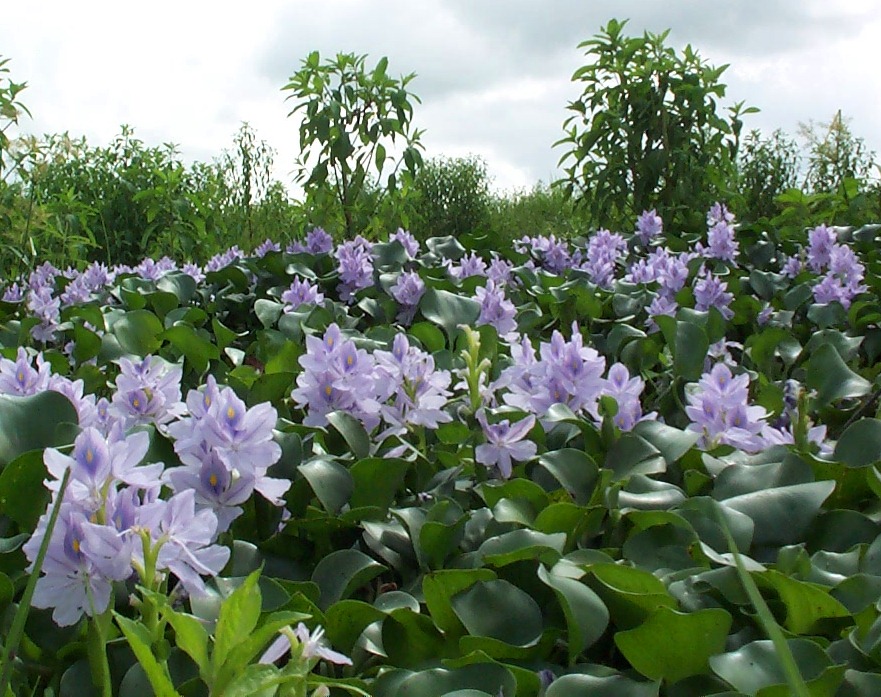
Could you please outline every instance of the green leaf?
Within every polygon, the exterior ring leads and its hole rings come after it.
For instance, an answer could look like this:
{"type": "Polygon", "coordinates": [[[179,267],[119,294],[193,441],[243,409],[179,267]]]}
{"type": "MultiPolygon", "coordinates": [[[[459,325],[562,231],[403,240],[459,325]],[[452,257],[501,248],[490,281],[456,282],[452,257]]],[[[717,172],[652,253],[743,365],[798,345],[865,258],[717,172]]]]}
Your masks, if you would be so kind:
{"type": "Polygon", "coordinates": [[[41,450],[47,447],[56,447],[72,443],[75,435],[69,425],[78,423],[77,411],[68,398],[57,392],[48,390],[31,396],[21,397],[0,395],[0,424],[4,425],[0,431],[0,468],[28,451],[41,450]]]}
{"type": "Polygon", "coordinates": [[[421,670],[402,680],[394,694],[398,697],[433,697],[457,690],[479,690],[498,697],[500,689],[504,697],[514,697],[516,688],[516,680],[510,670],[497,663],[484,662],[464,666],[456,669],[436,668],[421,670]]]}
{"type": "Polygon", "coordinates": [[[428,288],[422,297],[419,306],[423,316],[428,320],[442,327],[448,338],[448,345],[451,347],[455,345],[455,338],[459,331],[457,327],[461,325],[474,326],[480,314],[480,303],[470,298],[457,295],[448,291],[428,288]]]}
{"type": "Polygon", "coordinates": [[[424,575],[422,581],[422,589],[426,604],[434,622],[439,629],[447,634],[460,634],[464,627],[458,618],[451,605],[451,598],[460,592],[470,587],[479,581],[490,581],[496,578],[495,573],[491,569],[479,568],[477,569],[443,569],[424,575]]]}
{"type": "Polygon", "coordinates": [[[371,506],[386,509],[393,504],[395,496],[402,486],[411,464],[404,460],[385,458],[363,458],[351,466],[350,471],[354,486],[350,502],[352,508],[371,506]]]}
{"type": "Polygon", "coordinates": [[[554,574],[553,570],[549,573],[544,566],[540,564],[537,575],[541,581],[552,588],[565,615],[568,632],[568,650],[569,666],[574,665],[579,655],[599,640],[609,624],[609,612],[602,600],[586,585],[579,581],[554,574]]]}
{"type": "Polygon", "coordinates": [[[562,676],[554,681],[547,690],[544,697],[596,697],[600,695],[604,697],[658,697],[659,691],[659,682],[639,682],[623,675],[613,673],[608,675],[571,674],[562,676]]]}
{"type": "Polygon", "coordinates": [[[220,349],[205,338],[193,327],[185,324],[179,323],[169,328],[162,334],[162,338],[167,341],[176,349],[181,352],[196,372],[200,374],[206,371],[210,360],[218,360],[220,356],[220,349]]]}
{"type": "Polygon", "coordinates": [[[666,607],[659,607],[642,625],[636,628],[619,632],[615,636],[615,644],[633,667],[643,675],[653,680],[663,680],[672,683],[693,675],[698,675],[707,671],[710,657],[724,651],[726,639],[732,623],[732,616],[724,610],[715,608],[686,613],[680,613],[666,607]]]}
{"type": "Polygon", "coordinates": [[[347,469],[335,461],[326,459],[316,459],[309,462],[299,465],[297,469],[304,477],[327,512],[333,515],[339,513],[343,506],[348,503],[354,489],[353,477],[347,469]]]}
{"type": "Polygon", "coordinates": [[[342,600],[330,606],[326,613],[326,621],[325,628],[327,636],[333,646],[346,655],[350,654],[357,640],[367,626],[386,617],[386,613],[374,606],[358,600],[342,600]]]}
{"type": "Polygon", "coordinates": [[[143,357],[156,352],[161,345],[164,328],[159,318],[153,313],[144,309],[128,311],[113,323],[110,331],[116,338],[122,350],[127,353],[143,357]]]}
{"type": "Polygon", "coordinates": [[[382,623],[382,644],[392,665],[403,667],[417,667],[450,655],[453,647],[445,639],[428,616],[415,612],[408,608],[399,608],[391,612],[382,623]]]}
{"type": "Polygon", "coordinates": [[[199,669],[200,675],[204,678],[209,675],[209,658],[208,654],[209,636],[207,631],[201,621],[195,616],[175,611],[168,604],[162,608],[162,615],[175,631],[175,644],[190,656],[199,669]]]}
{"type": "Polygon", "coordinates": [[[248,666],[235,679],[231,681],[222,693],[224,697],[273,697],[276,693],[276,687],[287,682],[305,680],[300,675],[291,675],[281,671],[273,665],[254,664],[248,666]]]}
{"type": "Polygon", "coordinates": [[[673,368],[674,374],[690,381],[698,381],[702,375],[704,363],[709,347],[709,340],[703,328],[691,322],[679,321],[671,317],[659,316],[654,319],[662,331],[673,356],[673,368]]]}
{"type": "Polygon", "coordinates": [[[325,611],[333,604],[348,597],[356,590],[386,570],[386,567],[356,549],[344,549],[334,551],[320,560],[314,569],[311,580],[319,586],[321,593],[318,603],[319,608],[325,611]]]}
{"type": "Polygon", "coordinates": [[[812,354],[807,367],[806,385],[809,390],[816,390],[817,394],[816,399],[818,406],[824,406],[836,400],[860,397],[868,393],[871,388],[871,383],[852,371],[844,362],[836,349],[831,344],[822,344],[812,354]]]}
{"type": "Polygon", "coordinates": [[[180,697],[179,693],[175,690],[166,666],[158,661],[152,651],[150,634],[143,625],[114,612],[114,616],[118,625],[125,636],[132,650],[148,678],[156,697],[180,697]]]}
{"type": "Polygon", "coordinates": [[[645,621],[647,617],[661,607],[676,608],[677,604],[675,600],[667,591],[663,583],[651,573],[632,567],[615,564],[597,564],[590,567],[588,581],[607,607],[616,626],[623,629],[634,627],[645,621]]]}
{"type": "Polygon", "coordinates": [[[538,459],[538,466],[547,471],[574,499],[580,505],[586,505],[591,499],[599,479],[599,468],[590,456],[583,451],[569,448],[564,448],[542,454],[538,459]]]}
{"type": "Polygon", "coordinates": [[[645,420],[637,423],[631,432],[641,437],[655,448],[662,455],[668,466],[672,465],[685,455],[694,445],[700,437],[699,433],[692,431],[683,431],[655,420],[645,420]]]}
{"type": "MultiPolygon", "coordinates": [[[[714,673],[743,693],[763,697],[785,697],[791,694],[777,654],[771,640],[758,640],[745,645],[735,651],[720,654],[710,658],[709,663],[714,673]],[[770,686],[780,687],[769,691],[770,686]]],[[[789,639],[787,643],[793,655],[800,673],[807,683],[812,697],[832,697],[843,679],[847,665],[833,666],[829,655],[816,643],[807,639],[789,639]]]]}
{"type": "Polygon", "coordinates": [[[835,482],[825,480],[821,481],[766,489],[728,498],[720,502],[726,506],[749,516],[755,524],[753,545],[778,547],[804,541],[808,528],[816,517],[823,503],[834,492],[835,482]]]}
{"type": "Polygon", "coordinates": [[[51,496],[43,483],[48,475],[43,459],[43,453],[38,451],[29,451],[9,463],[0,473],[0,510],[23,529],[34,530],[39,518],[45,511],[51,496]]]}
{"type": "Polygon", "coordinates": [[[479,581],[451,598],[451,606],[459,620],[472,636],[493,638],[513,646],[528,646],[537,642],[541,635],[543,627],[542,613],[536,602],[529,594],[507,581],[506,580],[479,581]]]}
{"type": "Polygon", "coordinates": [[[835,446],[832,458],[850,467],[867,467],[881,460],[881,420],[873,418],[865,418],[851,424],[840,436],[835,446]]]}
{"type": "Polygon", "coordinates": [[[501,567],[519,561],[534,559],[538,559],[551,564],[556,563],[562,554],[566,543],[566,533],[547,534],[528,529],[519,529],[488,538],[481,545],[477,551],[478,555],[483,558],[485,564],[497,567],[501,567]]]}
{"type": "Polygon", "coordinates": [[[785,626],[791,632],[798,635],[821,633],[833,626],[843,627],[851,622],[851,614],[845,606],[829,594],[829,588],[818,584],[797,580],[775,570],[769,570],[764,572],[751,574],[760,586],[770,586],[777,592],[786,608],[785,626]],[[830,623],[829,620],[845,620],[830,623]]]}
{"type": "Polygon", "coordinates": [[[340,433],[348,446],[357,459],[362,459],[368,457],[370,450],[370,438],[360,421],[348,413],[340,411],[334,411],[326,415],[329,424],[340,433]]]}
{"type": "Polygon", "coordinates": [[[262,599],[258,583],[260,572],[259,570],[250,574],[245,580],[221,605],[215,635],[215,642],[211,660],[213,674],[218,674],[226,662],[229,655],[236,646],[247,639],[256,626],[261,613],[262,599]]]}

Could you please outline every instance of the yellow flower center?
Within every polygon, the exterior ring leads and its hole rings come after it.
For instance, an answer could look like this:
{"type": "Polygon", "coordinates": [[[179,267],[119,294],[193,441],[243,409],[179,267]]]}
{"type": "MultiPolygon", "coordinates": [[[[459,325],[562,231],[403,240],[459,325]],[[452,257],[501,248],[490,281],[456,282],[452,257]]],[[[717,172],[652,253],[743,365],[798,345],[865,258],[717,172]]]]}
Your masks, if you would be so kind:
{"type": "Polygon", "coordinates": [[[332,392],[332,387],[329,385],[327,385],[324,390],[327,397],[331,396],[332,392]]]}
{"type": "Polygon", "coordinates": [[[227,418],[230,420],[234,419],[236,415],[236,410],[232,407],[228,407],[227,414],[227,418]]]}
{"type": "Polygon", "coordinates": [[[86,452],[85,456],[86,462],[90,464],[93,462],[94,458],[94,453],[93,451],[90,447],[86,452]]]}
{"type": "Polygon", "coordinates": [[[78,539],[74,538],[72,542],[72,547],[75,553],[79,555],[80,549],[80,543],[78,539]]]}
{"type": "Polygon", "coordinates": [[[217,486],[218,480],[218,478],[216,474],[212,473],[209,478],[209,482],[212,487],[213,487],[217,486]]]}

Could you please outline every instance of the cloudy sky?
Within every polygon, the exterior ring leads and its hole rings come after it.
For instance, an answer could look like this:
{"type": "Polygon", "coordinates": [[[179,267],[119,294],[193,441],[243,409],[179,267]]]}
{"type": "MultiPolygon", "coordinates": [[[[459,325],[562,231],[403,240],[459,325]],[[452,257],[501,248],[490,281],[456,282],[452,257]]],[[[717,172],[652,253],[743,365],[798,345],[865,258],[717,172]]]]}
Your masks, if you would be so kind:
{"type": "Polygon", "coordinates": [[[28,133],[68,132],[106,145],[126,122],[147,144],[177,143],[186,158],[210,160],[230,145],[241,121],[248,121],[277,151],[277,174],[289,183],[296,153],[297,122],[287,116],[292,105],[280,90],[310,51],[367,53],[369,65],[388,55],[390,74],[418,73],[410,88],[422,99],[413,120],[425,133],[426,156],[476,154],[485,158],[497,189],[518,189],[555,178],[560,151],[551,146],[561,135],[567,104],[581,92],[569,79],[585,58],[576,45],[599,31],[610,18],[629,19],[627,34],[672,29],[667,43],[680,49],[689,42],[712,64],[731,64],[723,79],[729,86],[724,105],[742,100],[763,110],[745,123],[768,132],[778,127],[795,134],[799,121],[827,121],[839,108],[872,149],[881,153],[881,79],[876,52],[881,42],[881,0],[475,0],[253,0],[249,3],[193,0],[133,2],[86,0],[13,0],[5,4],[0,31],[0,55],[10,58],[13,78],[30,84],[21,97],[34,116],[23,124],[28,133]]]}

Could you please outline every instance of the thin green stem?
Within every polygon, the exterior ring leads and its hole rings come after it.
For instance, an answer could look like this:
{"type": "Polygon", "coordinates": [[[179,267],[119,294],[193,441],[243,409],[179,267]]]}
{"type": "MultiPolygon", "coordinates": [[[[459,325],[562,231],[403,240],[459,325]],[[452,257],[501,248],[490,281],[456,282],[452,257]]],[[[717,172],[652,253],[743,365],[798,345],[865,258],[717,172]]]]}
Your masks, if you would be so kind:
{"type": "Polygon", "coordinates": [[[794,697],[810,697],[810,692],[799,670],[798,666],[782,631],[761,594],[755,582],[747,570],[743,562],[720,506],[716,506],[716,516],[734,560],[739,578],[748,596],[758,615],[760,622],[773,644],[790,688],[794,697]]]}
{"type": "Polygon", "coordinates": [[[69,469],[64,473],[56,499],[51,512],[40,548],[24,592],[15,614],[10,632],[3,649],[0,674],[0,695],[6,695],[12,675],[12,667],[13,657],[21,641],[35,588],[47,552],[60,510],[62,501],[69,481],[70,473],[69,469]]]}

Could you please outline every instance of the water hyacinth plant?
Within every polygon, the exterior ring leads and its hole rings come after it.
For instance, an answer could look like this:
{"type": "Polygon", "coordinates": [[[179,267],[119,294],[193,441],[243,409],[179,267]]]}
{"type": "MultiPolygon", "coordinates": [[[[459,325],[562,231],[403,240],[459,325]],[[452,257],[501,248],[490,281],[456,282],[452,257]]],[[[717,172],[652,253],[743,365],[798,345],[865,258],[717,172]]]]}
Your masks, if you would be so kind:
{"type": "Polygon", "coordinates": [[[507,254],[481,251],[451,238],[414,239],[401,228],[382,241],[351,240],[335,245],[317,228],[284,251],[271,240],[250,255],[232,247],[201,268],[181,260],[63,271],[47,266],[8,282],[0,309],[0,415],[7,435],[0,439],[0,601],[6,614],[3,679],[15,695],[93,683],[98,694],[321,695],[565,695],[619,690],[624,695],[775,694],[800,681],[823,694],[870,694],[880,672],[876,637],[880,531],[875,520],[880,435],[875,364],[880,354],[874,229],[767,240],[741,228],[721,203],[708,211],[706,230],[685,240],[672,237],[656,213],[646,212],[623,233],[602,230],[581,240],[527,235],[507,254]],[[49,316],[27,299],[32,292],[60,300],[50,333],[33,335],[49,316]]]}

